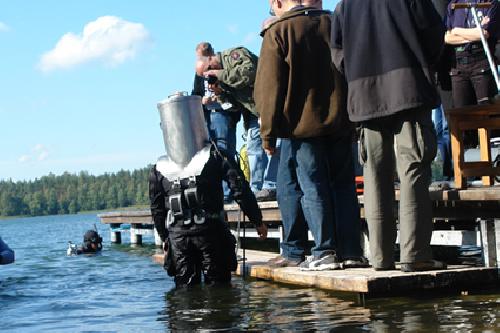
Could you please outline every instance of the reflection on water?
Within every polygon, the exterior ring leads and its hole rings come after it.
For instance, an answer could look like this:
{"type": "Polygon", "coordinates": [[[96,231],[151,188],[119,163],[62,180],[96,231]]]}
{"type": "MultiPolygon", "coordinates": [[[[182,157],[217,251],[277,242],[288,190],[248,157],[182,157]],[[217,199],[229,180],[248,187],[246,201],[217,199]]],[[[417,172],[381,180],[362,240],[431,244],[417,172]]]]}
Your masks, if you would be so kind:
{"type": "Polygon", "coordinates": [[[166,293],[164,310],[159,313],[158,320],[164,323],[167,329],[173,331],[249,331],[324,331],[367,332],[468,332],[472,331],[487,332],[500,332],[500,297],[498,289],[490,295],[430,298],[387,298],[370,300],[362,307],[353,295],[345,294],[336,294],[308,288],[292,288],[260,281],[244,281],[235,278],[232,288],[217,287],[213,288],[196,287],[189,289],[173,289],[166,293]]]}
{"type": "Polygon", "coordinates": [[[289,331],[317,330],[322,331],[342,327],[360,328],[369,323],[370,313],[368,309],[355,305],[355,300],[340,299],[322,291],[310,289],[294,289],[258,281],[244,281],[236,278],[231,288],[218,287],[210,288],[197,287],[189,289],[173,289],[165,294],[165,309],[160,313],[159,318],[170,330],[192,331],[197,329],[241,331],[254,330],[259,331],[277,329],[289,331]]]}
{"type": "Polygon", "coordinates": [[[168,277],[160,266],[152,263],[150,256],[154,250],[153,246],[131,248],[128,244],[109,246],[109,233],[107,227],[99,224],[96,215],[84,215],[47,217],[0,221],[0,234],[16,252],[16,264],[0,267],[0,332],[171,332],[212,331],[280,331],[299,332],[303,331],[390,332],[500,332],[500,289],[483,294],[464,296],[443,296],[434,298],[412,297],[387,298],[370,300],[364,305],[358,304],[356,295],[333,293],[307,288],[292,287],[253,280],[245,280],[235,277],[231,287],[175,289],[172,279],[168,277]],[[85,230],[93,227],[95,223],[103,236],[105,246],[101,256],[85,256],[69,257],[65,256],[68,239],[79,243],[85,230]]]}

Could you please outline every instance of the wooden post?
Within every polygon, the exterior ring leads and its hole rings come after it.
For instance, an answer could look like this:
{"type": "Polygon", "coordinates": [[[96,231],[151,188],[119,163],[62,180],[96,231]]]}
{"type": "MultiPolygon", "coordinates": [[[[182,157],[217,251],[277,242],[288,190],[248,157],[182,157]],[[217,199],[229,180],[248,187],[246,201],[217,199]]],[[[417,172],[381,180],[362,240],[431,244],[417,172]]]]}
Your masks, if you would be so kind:
{"type": "Polygon", "coordinates": [[[141,245],[142,243],[142,235],[138,233],[138,230],[142,229],[140,224],[131,224],[130,233],[130,240],[132,245],[141,245]]]}
{"type": "Polygon", "coordinates": [[[498,272],[500,276],[500,219],[495,219],[494,222],[494,227],[496,242],[496,250],[495,248],[496,254],[496,267],[499,269],[498,272]]]}
{"type": "Polygon", "coordinates": [[[499,247],[496,239],[495,228],[495,224],[500,226],[500,222],[492,220],[480,220],[481,234],[481,239],[483,254],[483,260],[485,267],[497,267],[498,262],[497,251],[499,247]]]}
{"type": "Polygon", "coordinates": [[[119,229],[121,226],[121,224],[110,224],[110,228],[111,232],[110,239],[111,243],[117,244],[121,244],[121,231],[115,231],[115,229],[119,229]]]}

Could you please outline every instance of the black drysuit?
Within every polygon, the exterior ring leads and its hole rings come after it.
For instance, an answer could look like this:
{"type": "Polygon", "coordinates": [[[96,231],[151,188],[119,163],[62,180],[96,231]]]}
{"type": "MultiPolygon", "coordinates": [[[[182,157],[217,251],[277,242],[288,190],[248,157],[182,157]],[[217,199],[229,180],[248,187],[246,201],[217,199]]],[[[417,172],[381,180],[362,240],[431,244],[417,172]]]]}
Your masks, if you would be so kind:
{"type": "MultiPolygon", "coordinates": [[[[200,175],[196,177],[198,211],[203,210],[205,217],[205,222],[201,224],[192,223],[185,225],[182,220],[177,220],[166,229],[165,222],[169,209],[169,196],[178,192],[172,186],[173,180],[169,180],[156,170],[156,165],[151,169],[149,184],[150,190],[151,210],[156,229],[163,241],[167,240],[170,249],[164,266],[170,276],[175,276],[176,285],[190,285],[200,283],[202,271],[206,283],[222,283],[229,282],[231,278],[231,272],[236,270],[235,240],[223,218],[223,195],[222,180],[227,182],[234,198],[248,217],[250,221],[258,225],[262,222],[262,215],[254,196],[240,169],[232,159],[228,159],[223,152],[217,150],[212,146],[210,157],[206,163],[200,175]]],[[[188,180],[184,179],[180,181],[182,189],[188,186],[188,180]]],[[[189,205],[183,197],[182,204],[184,211],[189,205]]]]}

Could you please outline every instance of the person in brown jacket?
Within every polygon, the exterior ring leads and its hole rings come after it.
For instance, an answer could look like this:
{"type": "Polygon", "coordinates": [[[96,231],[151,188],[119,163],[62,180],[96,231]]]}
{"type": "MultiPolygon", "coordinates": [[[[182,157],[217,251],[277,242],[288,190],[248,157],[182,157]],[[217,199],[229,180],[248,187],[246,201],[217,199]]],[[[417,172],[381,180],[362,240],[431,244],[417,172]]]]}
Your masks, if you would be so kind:
{"type": "MultiPolygon", "coordinates": [[[[270,25],[264,34],[254,92],[257,112],[261,115],[261,133],[264,150],[273,154],[276,138],[288,138],[291,146],[291,159],[295,165],[298,182],[303,193],[301,200],[304,215],[315,242],[311,256],[300,264],[300,268],[312,270],[335,269],[341,268],[341,259],[338,252],[339,240],[356,249],[351,252],[360,257],[358,208],[355,192],[351,146],[352,127],[347,120],[345,83],[339,72],[332,66],[329,46],[331,22],[329,12],[302,6],[300,1],[288,0],[274,0],[269,3],[279,19],[270,25]],[[342,210],[342,219],[333,205],[341,198],[344,205],[349,205],[354,209],[342,210]],[[348,210],[352,216],[346,216],[348,210]]],[[[289,266],[297,265],[302,261],[293,245],[288,248],[283,247],[283,255],[289,262],[289,266]]],[[[286,214],[288,208],[286,204],[280,204],[281,213],[286,214]]]]}

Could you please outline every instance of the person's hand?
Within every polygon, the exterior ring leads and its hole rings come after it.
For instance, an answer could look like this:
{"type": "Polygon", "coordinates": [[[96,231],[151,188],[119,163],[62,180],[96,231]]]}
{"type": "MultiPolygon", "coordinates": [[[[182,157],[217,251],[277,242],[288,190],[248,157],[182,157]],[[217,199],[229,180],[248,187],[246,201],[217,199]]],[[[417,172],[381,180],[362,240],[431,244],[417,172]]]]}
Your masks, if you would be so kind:
{"type": "Polygon", "coordinates": [[[209,90],[213,92],[214,92],[215,95],[219,95],[222,94],[223,91],[218,84],[209,84],[208,87],[209,90]]]}
{"type": "Polygon", "coordinates": [[[265,240],[267,237],[268,232],[268,228],[266,224],[262,223],[260,225],[256,225],[256,229],[260,240],[265,240]]]}
{"type": "Polygon", "coordinates": [[[212,70],[205,71],[203,74],[204,77],[213,76],[219,77],[219,76],[222,71],[223,70],[210,69],[212,70]]]}
{"type": "Polygon", "coordinates": [[[276,150],[276,148],[274,147],[268,147],[270,148],[265,148],[264,150],[266,154],[270,156],[274,154],[276,150]]]}
{"type": "Polygon", "coordinates": [[[481,26],[487,25],[490,21],[490,20],[489,16],[484,16],[481,21],[481,26]]]}
{"type": "Polygon", "coordinates": [[[211,102],[211,98],[209,97],[204,96],[203,98],[202,96],[202,104],[205,105],[210,103],[211,102]]]}

